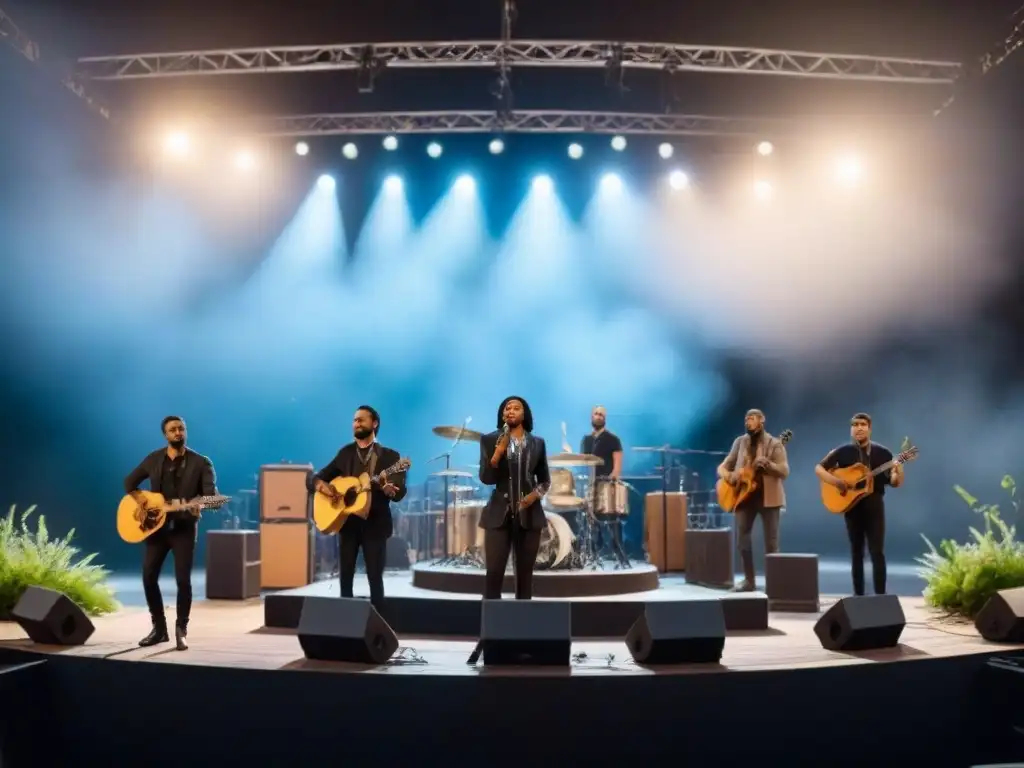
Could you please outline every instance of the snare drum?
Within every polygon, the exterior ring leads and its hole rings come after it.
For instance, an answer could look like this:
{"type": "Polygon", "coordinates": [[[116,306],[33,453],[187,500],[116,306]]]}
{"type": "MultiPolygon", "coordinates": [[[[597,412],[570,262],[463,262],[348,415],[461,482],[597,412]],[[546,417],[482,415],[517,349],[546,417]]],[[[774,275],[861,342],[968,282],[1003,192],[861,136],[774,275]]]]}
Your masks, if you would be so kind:
{"type": "Polygon", "coordinates": [[[622,517],[629,515],[628,502],[628,488],[624,483],[612,480],[598,480],[595,496],[595,514],[599,517],[622,517]]]}

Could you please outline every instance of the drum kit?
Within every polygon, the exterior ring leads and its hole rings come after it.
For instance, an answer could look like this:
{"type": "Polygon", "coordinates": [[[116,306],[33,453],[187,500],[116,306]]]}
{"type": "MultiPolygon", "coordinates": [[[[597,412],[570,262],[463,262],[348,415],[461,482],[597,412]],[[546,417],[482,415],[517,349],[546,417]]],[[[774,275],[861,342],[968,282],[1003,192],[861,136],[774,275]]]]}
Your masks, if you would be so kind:
{"type": "MultiPolygon", "coordinates": [[[[620,522],[629,512],[627,483],[607,480],[597,482],[596,472],[604,461],[598,456],[565,452],[548,456],[552,485],[542,502],[547,524],[542,536],[535,567],[539,570],[574,570],[600,567],[602,553],[598,545],[599,541],[617,540],[617,533],[610,537],[599,536],[600,526],[620,522]]],[[[486,504],[483,488],[479,493],[471,473],[451,468],[451,455],[456,446],[463,442],[479,442],[484,435],[468,428],[468,421],[461,426],[437,426],[432,431],[436,436],[454,441],[450,449],[431,461],[445,460],[445,469],[431,475],[431,481],[444,483],[443,529],[445,541],[444,555],[436,564],[469,567],[483,567],[483,530],[478,527],[480,516],[486,504]]],[[[615,554],[621,566],[628,567],[629,563],[619,547],[615,554]]]]}

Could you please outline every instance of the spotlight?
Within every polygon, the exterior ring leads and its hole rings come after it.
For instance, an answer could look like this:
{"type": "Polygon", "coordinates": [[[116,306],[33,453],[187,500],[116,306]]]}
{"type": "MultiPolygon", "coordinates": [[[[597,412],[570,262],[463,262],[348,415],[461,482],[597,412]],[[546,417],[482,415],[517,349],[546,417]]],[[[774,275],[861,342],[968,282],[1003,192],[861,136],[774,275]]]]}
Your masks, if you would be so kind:
{"type": "Polygon", "coordinates": [[[442,155],[443,149],[439,143],[435,142],[432,142],[428,144],[426,151],[429,157],[436,159],[442,155]]]}
{"type": "Polygon", "coordinates": [[[386,178],[384,183],[385,191],[392,193],[396,193],[402,190],[403,186],[402,179],[396,175],[391,175],[386,178]]]}
{"type": "Polygon", "coordinates": [[[676,170],[669,175],[669,183],[672,189],[679,190],[686,188],[688,186],[689,182],[688,176],[682,171],[676,170]]]}
{"type": "Polygon", "coordinates": [[[299,141],[295,146],[295,150],[296,154],[300,156],[304,156],[308,155],[310,150],[309,145],[305,142],[299,141]]]}
{"type": "Polygon", "coordinates": [[[862,179],[863,173],[863,168],[858,158],[851,156],[840,157],[836,164],[836,174],[840,182],[847,184],[854,184],[862,179]]]}
{"type": "Polygon", "coordinates": [[[611,140],[611,146],[613,150],[618,151],[622,151],[626,149],[627,143],[625,137],[621,136],[614,136],[611,140]]]}
{"type": "Polygon", "coordinates": [[[233,161],[236,168],[241,171],[250,171],[254,169],[256,163],[254,155],[249,150],[241,150],[235,154],[233,161]]]}
{"type": "Polygon", "coordinates": [[[662,159],[669,159],[673,156],[674,152],[674,148],[672,144],[666,142],[660,144],[658,150],[659,154],[662,159]]]}
{"type": "Polygon", "coordinates": [[[329,175],[325,174],[318,177],[317,185],[320,190],[327,192],[335,190],[336,184],[335,179],[329,175]]]}
{"type": "Polygon", "coordinates": [[[568,154],[570,158],[575,160],[579,159],[583,156],[584,152],[583,148],[580,144],[576,143],[571,143],[568,148],[568,154]]]}
{"type": "Polygon", "coordinates": [[[757,198],[762,201],[769,200],[774,194],[774,188],[768,181],[760,180],[754,183],[754,193],[757,198]]]}
{"type": "Polygon", "coordinates": [[[532,184],[533,190],[542,193],[550,193],[553,189],[553,183],[551,178],[546,175],[541,175],[534,178],[532,184]]]}
{"type": "Polygon", "coordinates": [[[774,152],[774,147],[772,143],[768,141],[762,141],[757,145],[756,150],[759,155],[766,157],[770,155],[774,152]]]}
{"type": "Polygon", "coordinates": [[[163,143],[165,152],[170,155],[177,157],[181,157],[187,154],[191,148],[191,142],[188,134],[176,131],[168,134],[165,138],[163,143]]]}
{"type": "Polygon", "coordinates": [[[358,147],[353,143],[350,142],[343,145],[342,150],[342,154],[346,159],[353,160],[358,157],[358,147]]]}
{"type": "Polygon", "coordinates": [[[497,155],[502,153],[505,147],[503,140],[496,138],[491,140],[489,144],[489,150],[491,154],[497,155]]]}
{"type": "Polygon", "coordinates": [[[475,181],[470,175],[462,175],[455,181],[455,190],[462,192],[472,192],[475,188],[475,181]]]}
{"type": "Polygon", "coordinates": [[[622,188],[622,180],[617,174],[610,173],[603,176],[601,180],[601,190],[608,192],[619,192],[622,188]]]}
{"type": "Polygon", "coordinates": [[[395,151],[398,147],[398,139],[394,136],[390,135],[383,138],[382,144],[383,148],[388,151],[395,151]]]}

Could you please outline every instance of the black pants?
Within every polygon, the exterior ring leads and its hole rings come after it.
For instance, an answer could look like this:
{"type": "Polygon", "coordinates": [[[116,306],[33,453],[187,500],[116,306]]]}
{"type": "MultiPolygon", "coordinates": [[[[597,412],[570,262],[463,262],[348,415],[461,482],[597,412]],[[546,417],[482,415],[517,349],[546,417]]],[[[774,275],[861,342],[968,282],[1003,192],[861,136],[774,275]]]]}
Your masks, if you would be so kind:
{"type": "Polygon", "coordinates": [[[198,530],[194,522],[169,521],[165,527],[146,540],[144,551],[142,578],[145,597],[154,626],[166,626],[163,601],[159,583],[160,574],[168,553],[173,552],[175,577],[177,588],[177,625],[187,629],[192,602],[192,588],[191,577],[198,530]]]}
{"type": "Polygon", "coordinates": [[[486,570],[484,599],[500,599],[502,595],[502,586],[510,553],[514,553],[515,599],[528,600],[532,598],[533,574],[541,539],[541,530],[525,529],[517,524],[513,527],[511,520],[506,520],[501,528],[485,530],[485,562],[486,570]]]}
{"type": "Polygon", "coordinates": [[[618,562],[623,565],[629,565],[629,560],[625,552],[622,537],[622,520],[616,517],[609,520],[599,520],[596,525],[594,545],[599,558],[605,546],[604,531],[609,530],[611,549],[618,562]]]}
{"type": "Polygon", "coordinates": [[[353,597],[353,588],[359,549],[362,548],[363,556],[370,593],[370,600],[374,607],[381,611],[385,597],[383,576],[386,562],[387,544],[387,536],[367,527],[362,520],[355,518],[349,520],[339,533],[339,572],[341,597],[353,597]]]}
{"type": "Polygon", "coordinates": [[[866,544],[872,563],[874,594],[885,594],[887,576],[884,549],[885,527],[884,498],[876,494],[870,494],[845,514],[845,518],[851,549],[852,578],[855,595],[863,595],[865,591],[864,562],[864,549],[866,544]]]}

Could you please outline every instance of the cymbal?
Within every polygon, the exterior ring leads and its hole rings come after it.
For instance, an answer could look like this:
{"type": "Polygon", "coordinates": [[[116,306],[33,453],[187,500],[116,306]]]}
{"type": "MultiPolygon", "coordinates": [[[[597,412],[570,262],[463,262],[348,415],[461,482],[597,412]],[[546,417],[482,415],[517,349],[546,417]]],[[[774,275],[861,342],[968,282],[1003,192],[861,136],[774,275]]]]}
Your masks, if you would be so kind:
{"type": "Polygon", "coordinates": [[[604,460],[600,457],[589,454],[581,454],[564,453],[553,455],[548,457],[548,462],[549,466],[599,466],[604,464],[604,460]]]}
{"type": "Polygon", "coordinates": [[[469,485],[449,485],[448,488],[449,493],[460,493],[473,492],[476,490],[475,486],[469,485]]]}
{"type": "Polygon", "coordinates": [[[474,476],[470,473],[458,470],[448,469],[450,470],[443,470],[432,474],[433,477],[447,477],[470,478],[474,476]]]}
{"type": "Polygon", "coordinates": [[[437,436],[448,439],[455,440],[457,439],[466,441],[479,442],[483,435],[479,432],[467,429],[461,426],[438,426],[433,428],[432,432],[437,436]]]}

